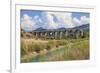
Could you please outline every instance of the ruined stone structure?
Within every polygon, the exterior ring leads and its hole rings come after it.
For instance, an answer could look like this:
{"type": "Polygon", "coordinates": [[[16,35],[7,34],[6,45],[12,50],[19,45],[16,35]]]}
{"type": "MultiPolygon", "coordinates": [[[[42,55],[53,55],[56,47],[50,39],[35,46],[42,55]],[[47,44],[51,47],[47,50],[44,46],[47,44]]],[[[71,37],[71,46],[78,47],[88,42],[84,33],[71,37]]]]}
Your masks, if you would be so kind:
{"type": "Polygon", "coordinates": [[[48,39],[61,39],[74,38],[78,38],[83,36],[84,35],[82,30],[78,29],[70,29],[68,30],[54,30],[56,31],[52,30],[40,31],[33,31],[32,33],[34,37],[35,38],[48,39]]]}

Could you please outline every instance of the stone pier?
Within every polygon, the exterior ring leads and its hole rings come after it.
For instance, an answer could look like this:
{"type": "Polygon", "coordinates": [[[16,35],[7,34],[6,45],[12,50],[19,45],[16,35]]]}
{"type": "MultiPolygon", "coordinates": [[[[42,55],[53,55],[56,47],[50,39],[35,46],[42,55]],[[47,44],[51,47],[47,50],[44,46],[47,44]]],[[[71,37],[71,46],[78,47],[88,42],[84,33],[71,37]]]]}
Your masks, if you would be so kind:
{"type": "Polygon", "coordinates": [[[52,31],[33,31],[32,33],[34,37],[35,38],[48,39],[63,39],[72,38],[76,37],[74,38],[82,37],[84,35],[82,30],[77,29],[75,30],[69,29],[71,30],[67,30],[55,31],[50,30],[52,31]]]}

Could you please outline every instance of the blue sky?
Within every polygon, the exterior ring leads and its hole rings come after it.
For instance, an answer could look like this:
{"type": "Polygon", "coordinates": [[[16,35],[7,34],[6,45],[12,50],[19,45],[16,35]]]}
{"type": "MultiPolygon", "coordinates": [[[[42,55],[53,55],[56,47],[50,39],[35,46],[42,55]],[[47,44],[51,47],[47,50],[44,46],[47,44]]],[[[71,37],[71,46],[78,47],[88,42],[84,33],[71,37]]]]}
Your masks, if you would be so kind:
{"type": "MultiPolygon", "coordinates": [[[[27,14],[32,17],[36,16],[37,15],[41,17],[42,12],[43,12],[45,11],[35,10],[21,10],[21,17],[25,14],[27,14]]],[[[72,14],[72,18],[75,17],[79,19],[80,19],[81,15],[82,16],[90,17],[90,14],[89,13],[81,12],[71,12],[72,14]]],[[[67,11],[66,13],[68,13],[67,11]]],[[[46,10],[46,12],[47,12],[47,11],[46,10]]],[[[51,10],[51,12],[52,12],[52,11],[51,10]]]]}
{"type": "Polygon", "coordinates": [[[90,14],[89,13],[77,12],[72,12],[72,17],[76,17],[76,18],[80,19],[81,15],[82,16],[90,17],[90,14]]]}
{"type": "Polygon", "coordinates": [[[25,14],[27,14],[32,17],[37,16],[35,15],[41,16],[41,13],[44,11],[36,10],[21,10],[21,17],[25,14]]]}
{"type": "Polygon", "coordinates": [[[83,24],[88,24],[89,22],[90,14],[89,13],[77,12],[58,12],[60,11],[55,12],[51,11],[47,11],[33,10],[21,10],[20,13],[21,16],[20,16],[22,20],[21,19],[21,24],[23,29],[26,30],[27,29],[28,30],[32,29],[30,30],[34,30],[40,27],[42,27],[46,29],[55,29],[63,27],[68,28],[70,28],[82,25],[83,24]]]}

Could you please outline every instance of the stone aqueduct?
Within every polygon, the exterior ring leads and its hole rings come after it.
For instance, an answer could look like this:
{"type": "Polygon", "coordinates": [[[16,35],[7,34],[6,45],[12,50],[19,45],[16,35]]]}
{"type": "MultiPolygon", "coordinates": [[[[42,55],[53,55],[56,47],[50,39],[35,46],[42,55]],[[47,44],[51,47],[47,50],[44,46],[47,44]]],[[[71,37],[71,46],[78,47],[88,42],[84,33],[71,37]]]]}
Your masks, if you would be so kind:
{"type": "Polygon", "coordinates": [[[39,31],[33,31],[28,33],[30,33],[35,37],[33,38],[37,38],[50,39],[60,39],[73,38],[80,38],[78,37],[82,38],[80,37],[84,36],[84,34],[83,30],[79,29],[69,29],[65,30],[53,30],[39,31]]]}

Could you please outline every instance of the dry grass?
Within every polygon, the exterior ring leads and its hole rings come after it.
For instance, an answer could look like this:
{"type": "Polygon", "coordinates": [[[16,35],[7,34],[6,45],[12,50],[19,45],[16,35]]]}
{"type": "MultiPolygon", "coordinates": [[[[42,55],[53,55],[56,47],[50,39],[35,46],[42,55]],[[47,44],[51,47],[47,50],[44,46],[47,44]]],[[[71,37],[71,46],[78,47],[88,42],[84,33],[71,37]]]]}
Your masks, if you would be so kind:
{"type": "Polygon", "coordinates": [[[37,39],[39,40],[31,39],[22,39],[21,42],[21,62],[30,62],[35,60],[36,61],[36,57],[39,56],[38,60],[37,61],[55,61],[70,60],[76,60],[89,59],[89,40],[86,38],[82,39],[76,39],[60,40],[43,40],[37,39]],[[62,46],[64,47],[61,47],[62,46]]]}

